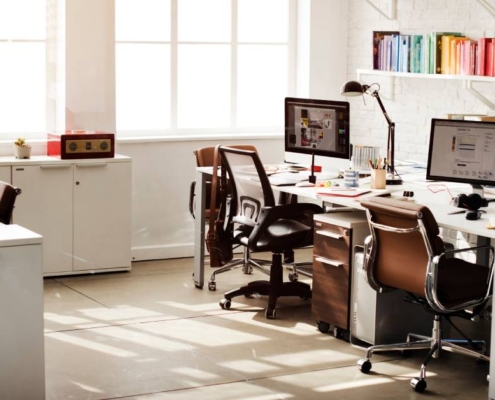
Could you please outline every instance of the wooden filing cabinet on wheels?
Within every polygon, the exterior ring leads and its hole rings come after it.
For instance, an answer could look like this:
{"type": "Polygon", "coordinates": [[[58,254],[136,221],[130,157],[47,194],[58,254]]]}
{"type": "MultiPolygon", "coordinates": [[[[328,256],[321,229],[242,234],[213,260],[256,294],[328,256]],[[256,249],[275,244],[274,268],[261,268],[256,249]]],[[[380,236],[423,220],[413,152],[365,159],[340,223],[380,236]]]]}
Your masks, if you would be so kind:
{"type": "Polygon", "coordinates": [[[313,258],[312,316],[316,319],[319,331],[326,333],[333,327],[333,334],[338,337],[349,341],[351,288],[353,251],[355,245],[363,244],[365,237],[369,235],[369,230],[365,212],[341,212],[315,215],[313,258]]]}

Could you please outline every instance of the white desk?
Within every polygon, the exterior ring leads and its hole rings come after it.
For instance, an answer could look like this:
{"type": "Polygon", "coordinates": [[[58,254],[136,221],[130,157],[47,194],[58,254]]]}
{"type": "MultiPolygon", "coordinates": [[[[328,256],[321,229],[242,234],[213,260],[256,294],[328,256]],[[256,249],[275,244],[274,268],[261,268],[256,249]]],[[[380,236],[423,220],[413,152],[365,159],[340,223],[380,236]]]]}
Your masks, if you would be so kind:
{"type": "MultiPolygon", "coordinates": [[[[402,198],[403,190],[413,191],[415,201],[428,206],[431,210],[437,222],[440,227],[477,235],[479,245],[489,243],[491,239],[495,239],[495,230],[486,229],[490,217],[495,221],[495,203],[490,203],[489,207],[483,209],[487,211],[479,220],[471,221],[466,220],[464,214],[449,215],[448,211],[454,209],[450,204],[450,195],[445,191],[434,193],[427,189],[428,184],[420,179],[407,179],[404,185],[386,188],[394,190],[391,197],[402,198]]],[[[205,208],[205,184],[212,171],[211,167],[197,168],[196,181],[196,201],[194,279],[195,284],[197,288],[203,288],[204,282],[205,226],[204,212],[205,208]]],[[[377,194],[365,194],[356,198],[335,196],[317,195],[315,188],[288,186],[282,186],[272,188],[281,192],[288,193],[337,205],[357,209],[363,209],[358,200],[377,194]]],[[[452,196],[461,193],[471,193],[471,188],[467,185],[458,185],[448,184],[452,196]]],[[[495,363],[490,364],[490,374],[493,378],[489,388],[489,399],[495,399],[495,363]]],[[[495,356],[495,320],[492,319],[492,343],[490,356],[495,356]]],[[[439,185],[433,182],[429,185],[439,185]]]]}
{"type": "Polygon", "coordinates": [[[0,361],[0,399],[19,400],[40,400],[45,399],[44,340],[43,325],[43,291],[42,236],[28,230],[18,225],[6,225],[0,224],[0,316],[1,322],[0,361]]]}

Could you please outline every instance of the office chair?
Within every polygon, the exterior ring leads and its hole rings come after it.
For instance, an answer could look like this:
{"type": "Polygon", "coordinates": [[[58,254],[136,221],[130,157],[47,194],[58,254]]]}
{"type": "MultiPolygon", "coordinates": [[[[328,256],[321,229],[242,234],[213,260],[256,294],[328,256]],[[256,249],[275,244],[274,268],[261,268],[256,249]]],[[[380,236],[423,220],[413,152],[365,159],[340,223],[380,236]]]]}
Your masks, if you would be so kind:
{"type": "MultiPolygon", "coordinates": [[[[244,247],[242,258],[235,258],[225,265],[216,269],[212,274],[208,283],[208,288],[212,291],[216,290],[216,275],[241,267],[244,274],[252,274],[253,267],[269,275],[269,269],[262,265],[269,263],[269,261],[252,258],[248,249],[244,247]]],[[[197,167],[213,166],[214,160],[215,147],[206,147],[195,150],[196,162],[197,167]]],[[[206,181],[206,188],[205,217],[206,222],[211,218],[217,215],[211,216],[211,209],[211,181],[206,181]]],[[[193,181],[190,188],[189,207],[191,215],[195,218],[194,210],[195,206],[194,202],[195,196],[195,181],[193,181]]],[[[257,151],[254,145],[232,145],[228,147],[253,151],[257,151]]],[[[217,196],[216,203],[216,212],[217,214],[220,206],[220,196],[217,196]]]]}
{"type": "Polygon", "coordinates": [[[12,224],[12,218],[13,212],[15,205],[16,197],[22,192],[21,189],[15,187],[5,182],[0,181],[0,223],[5,224],[12,224]]]}
{"type": "Polygon", "coordinates": [[[423,306],[426,311],[434,315],[432,337],[427,337],[410,333],[405,343],[372,346],[368,348],[364,359],[359,360],[358,366],[363,373],[369,372],[372,366],[370,360],[373,353],[382,351],[401,350],[428,349],[429,353],[421,366],[419,377],[410,380],[414,391],[421,392],[426,389],[426,366],[431,359],[439,357],[441,350],[460,353],[480,360],[489,361],[489,357],[483,354],[483,345],[481,352],[474,349],[481,341],[442,339],[441,320],[449,322],[454,329],[458,330],[449,318],[455,316],[471,319],[482,312],[487,299],[491,296],[491,284],[493,276],[493,265],[494,247],[484,246],[454,250],[445,250],[445,246],[439,235],[439,229],[435,218],[427,207],[414,203],[382,198],[371,198],[362,201],[361,205],[366,208],[371,234],[365,241],[364,256],[364,265],[368,282],[373,289],[380,292],[397,289],[407,292],[408,300],[423,306]],[[454,257],[466,251],[489,249],[491,257],[489,267],[454,257]],[[473,350],[459,346],[461,344],[470,344],[473,350]]]}
{"type": "Polygon", "coordinates": [[[223,163],[227,170],[229,178],[232,184],[232,191],[227,218],[234,223],[234,241],[253,252],[264,251],[272,252],[272,257],[269,281],[254,281],[245,286],[230,291],[224,294],[224,298],[220,302],[220,306],[225,309],[229,309],[231,305],[231,299],[237,296],[243,295],[247,297],[262,295],[268,295],[268,305],[265,312],[265,316],[270,319],[274,319],[276,315],[275,307],[279,296],[298,296],[302,298],[311,298],[311,289],[308,284],[297,281],[283,282],[283,254],[313,244],[313,214],[322,213],[323,209],[319,205],[303,203],[276,205],[273,192],[264,168],[258,155],[255,151],[242,150],[221,146],[219,150],[223,163]]]}

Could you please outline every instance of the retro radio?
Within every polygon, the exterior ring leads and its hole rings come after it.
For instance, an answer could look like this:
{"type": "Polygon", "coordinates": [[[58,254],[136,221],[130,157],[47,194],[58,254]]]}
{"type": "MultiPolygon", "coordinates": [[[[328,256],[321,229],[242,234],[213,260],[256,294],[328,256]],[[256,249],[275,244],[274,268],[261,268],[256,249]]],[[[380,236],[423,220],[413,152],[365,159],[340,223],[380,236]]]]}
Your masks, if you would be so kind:
{"type": "Polygon", "coordinates": [[[73,130],[61,133],[48,133],[47,150],[47,155],[52,156],[59,156],[63,159],[76,159],[99,158],[113,158],[115,154],[115,141],[113,133],[94,131],[89,131],[73,130]]]}

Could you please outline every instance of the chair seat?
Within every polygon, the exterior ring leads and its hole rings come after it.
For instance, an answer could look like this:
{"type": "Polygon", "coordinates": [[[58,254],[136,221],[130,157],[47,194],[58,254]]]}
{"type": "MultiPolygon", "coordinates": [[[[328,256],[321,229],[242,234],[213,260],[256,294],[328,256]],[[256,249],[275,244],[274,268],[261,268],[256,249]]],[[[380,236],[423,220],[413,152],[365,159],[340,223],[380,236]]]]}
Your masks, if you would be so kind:
{"type": "MultiPolygon", "coordinates": [[[[297,221],[285,219],[280,219],[271,225],[258,241],[256,246],[259,251],[269,251],[279,253],[296,248],[303,247],[311,243],[312,228],[297,221]]],[[[239,239],[243,245],[248,246],[248,242],[249,236],[247,235],[239,239]]]]}
{"type": "Polygon", "coordinates": [[[439,267],[438,284],[438,295],[442,303],[451,306],[462,303],[469,300],[484,297],[486,290],[486,284],[489,278],[489,268],[476,264],[471,263],[461,259],[456,258],[454,259],[448,259],[448,263],[440,263],[439,267]]]}

